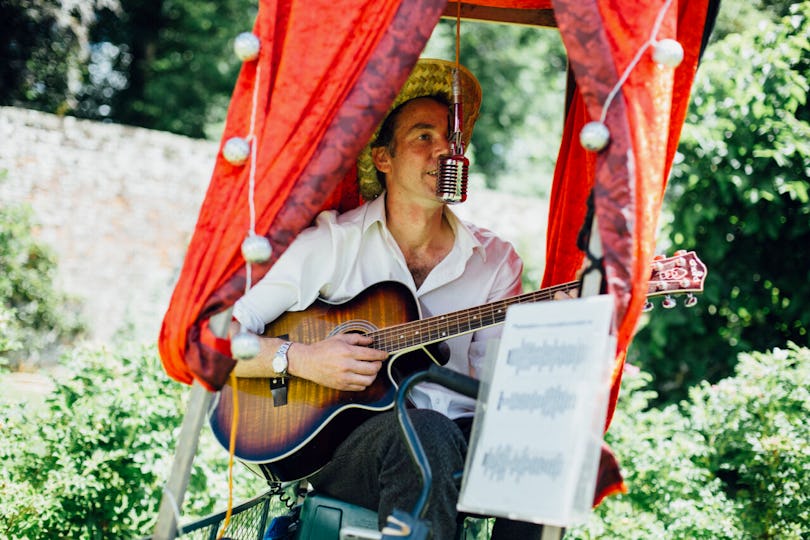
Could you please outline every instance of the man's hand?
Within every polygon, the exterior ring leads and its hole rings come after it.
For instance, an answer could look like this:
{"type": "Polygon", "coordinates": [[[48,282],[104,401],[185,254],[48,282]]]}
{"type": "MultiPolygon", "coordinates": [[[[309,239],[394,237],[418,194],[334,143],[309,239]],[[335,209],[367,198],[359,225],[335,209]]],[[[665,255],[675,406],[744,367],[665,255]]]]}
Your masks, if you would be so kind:
{"type": "Polygon", "coordinates": [[[558,291],[554,293],[553,300],[558,300],[575,299],[579,297],[579,289],[573,289],[569,291],[558,291]]]}
{"type": "Polygon", "coordinates": [[[359,334],[339,334],[312,344],[294,343],[288,351],[289,366],[288,370],[291,375],[304,378],[324,386],[344,391],[362,391],[372,384],[382,366],[382,361],[389,356],[387,352],[367,347],[374,341],[370,337],[359,334]]]}
{"type": "MultiPolygon", "coordinates": [[[[374,380],[389,353],[368,347],[373,341],[371,337],[359,334],[339,334],[315,343],[307,344],[294,342],[287,352],[288,362],[288,375],[304,378],[321,385],[339,390],[352,391],[361,391],[366,389],[374,380]]],[[[260,343],[260,352],[254,359],[238,361],[233,372],[239,377],[273,377],[275,373],[272,368],[272,359],[284,340],[278,338],[258,336],[260,343]]],[[[231,336],[240,331],[239,323],[233,322],[230,329],[231,336]]]]}

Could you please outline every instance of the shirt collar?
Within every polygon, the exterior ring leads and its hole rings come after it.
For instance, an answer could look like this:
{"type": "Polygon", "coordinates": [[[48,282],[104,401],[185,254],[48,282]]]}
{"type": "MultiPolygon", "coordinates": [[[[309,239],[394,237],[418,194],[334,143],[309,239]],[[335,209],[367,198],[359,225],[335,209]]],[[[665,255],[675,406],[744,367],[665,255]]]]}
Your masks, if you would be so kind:
{"type": "Polygon", "coordinates": [[[363,232],[365,232],[373,225],[378,222],[384,226],[386,225],[385,208],[385,192],[384,192],[373,200],[367,203],[367,206],[363,223],[363,232]]]}
{"type": "MultiPolygon", "coordinates": [[[[445,206],[445,214],[454,232],[456,245],[463,250],[468,251],[477,251],[485,262],[486,259],[486,251],[482,243],[470,229],[466,223],[456,216],[449,206],[445,206]]],[[[371,226],[378,222],[383,226],[386,226],[385,201],[385,191],[373,201],[367,203],[367,207],[363,224],[363,232],[367,231],[371,226]]]]}
{"type": "Polygon", "coordinates": [[[476,235],[472,232],[467,224],[455,215],[449,206],[445,206],[445,214],[454,232],[457,246],[462,249],[468,252],[477,251],[482,258],[486,263],[486,251],[483,245],[476,235]]]}

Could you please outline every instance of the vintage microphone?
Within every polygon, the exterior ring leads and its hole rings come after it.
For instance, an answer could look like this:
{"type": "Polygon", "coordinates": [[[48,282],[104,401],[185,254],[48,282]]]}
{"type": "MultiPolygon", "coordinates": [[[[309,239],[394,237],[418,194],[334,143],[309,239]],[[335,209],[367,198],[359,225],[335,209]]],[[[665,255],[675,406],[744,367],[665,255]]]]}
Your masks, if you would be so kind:
{"type": "Polygon", "coordinates": [[[453,70],[453,132],[450,138],[450,155],[446,154],[439,157],[437,190],[437,194],[445,203],[452,204],[464,202],[467,196],[469,161],[464,155],[465,150],[462,138],[462,127],[463,123],[462,112],[462,100],[458,69],[453,70]]]}

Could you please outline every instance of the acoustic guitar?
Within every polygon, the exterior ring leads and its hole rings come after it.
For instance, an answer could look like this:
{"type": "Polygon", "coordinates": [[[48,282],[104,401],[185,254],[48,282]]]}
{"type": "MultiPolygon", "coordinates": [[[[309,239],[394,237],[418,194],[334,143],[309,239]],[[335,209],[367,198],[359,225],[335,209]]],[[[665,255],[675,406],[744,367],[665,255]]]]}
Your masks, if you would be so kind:
{"type": "MultiPolygon", "coordinates": [[[[451,338],[503,323],[510,305],[551,300],[558,291],[573,291],[580,285],[577,280],[545,289],[446,314],[419,319],[416,301],[408,288],[398,282],[383,282],[372,286],[345,303],[333,304],[317,299],[307,310],[285,313],[267,327],[264,335],[279,337],[295,342],[311,343],[339,333],[358,332],[373,337],[372,347],[390,353],[373,384],[361,392],[338,391],[297,377],[288,378],[287,402],[276,406],[271,391],[271,378],[237,378],[239,410],[236,426],[235,456],[272,481],[292,481],[304,478],[316,472],[328,462],[334,450],[354,428],[372,415],[392,408],[395,402],[398,383],[410,374],[428,368],[431,362],[444,363],[430,346],[451,338]]],[[[694,303],[693,293],[702,291],[707,269],[693,252],[677,252],[675,256],[654,261],[648,288],[648,297],[666,295],[664,307],[671,307],[673,294],[688,293],[687,306],[694,303]]],[[[210,418],[210,425],[219,443],[228,450],[232,426],[233,408],[233,387],[227,383],[221,390],[210,418]]]]}

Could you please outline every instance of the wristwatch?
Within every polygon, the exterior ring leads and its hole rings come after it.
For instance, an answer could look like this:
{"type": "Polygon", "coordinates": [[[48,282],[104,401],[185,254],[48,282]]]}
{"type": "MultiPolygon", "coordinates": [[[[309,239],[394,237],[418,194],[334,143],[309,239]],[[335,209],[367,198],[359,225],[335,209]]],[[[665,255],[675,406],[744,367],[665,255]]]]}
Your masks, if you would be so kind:
{"type": "Polygon", "coordinates": [[[288,361],[287,353],[293,342],[286,341],[279,347],[272,360],[272,367],[278,377],[287,377],[288,361]]]}

